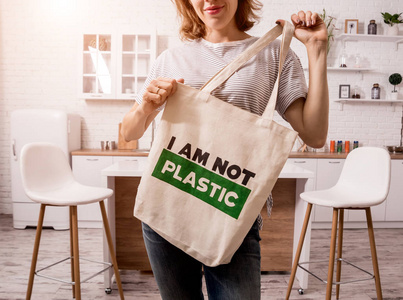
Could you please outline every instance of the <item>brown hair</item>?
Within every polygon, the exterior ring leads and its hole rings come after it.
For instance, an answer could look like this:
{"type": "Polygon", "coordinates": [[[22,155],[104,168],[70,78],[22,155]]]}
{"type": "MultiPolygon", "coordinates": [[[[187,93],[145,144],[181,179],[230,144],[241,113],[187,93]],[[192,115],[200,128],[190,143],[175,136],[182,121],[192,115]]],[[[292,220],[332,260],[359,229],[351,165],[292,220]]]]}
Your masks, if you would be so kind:
{"type": "MultiPolygon", "coordinates": [[[[189,0],[171,0],[176,4],[178,17],[181,19],[181,24],[179,32],[182,40],[192,40],[204,37],[206,34],[206,29],[205,25],[202,21],[198,16],[192,5],[189,0]]],[[[246,31],[252,28],[255,23],[259,18],[255,11],[260,10],[262,6],[261,2],[258,0],[238,0],[238,7],[235,16],[236,24],[239,30],[246,31]]]]}

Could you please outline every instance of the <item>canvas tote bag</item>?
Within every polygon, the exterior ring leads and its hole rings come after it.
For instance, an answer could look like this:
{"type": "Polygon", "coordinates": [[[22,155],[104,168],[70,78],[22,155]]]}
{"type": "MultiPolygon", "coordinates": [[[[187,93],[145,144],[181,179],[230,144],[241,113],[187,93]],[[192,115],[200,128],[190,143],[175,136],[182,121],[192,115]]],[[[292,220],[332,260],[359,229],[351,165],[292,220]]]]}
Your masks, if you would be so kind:
{"type": "Polygon", "coordinates": [[[293,34],[294,26],[287,22],[284,29],[279,25],[275,27],[253,44],[237,58],[219,72],[200,90],[180,84],[175,94],[168,98],[149,158],[149,162],[140,183],[135,203],[134,215],[171,243],[207,266],[215,266],[229,262],[255,221],[271,191],[293,146],[297,133],[274,122],[273,117],[278,90],[278,84],[282,66],[293,34]],[[251,113],[212,96],[210,92],[220,85],[253,56],[279,36],[283,32],[279,73],[272,95],[262,116],[251,113]]]}

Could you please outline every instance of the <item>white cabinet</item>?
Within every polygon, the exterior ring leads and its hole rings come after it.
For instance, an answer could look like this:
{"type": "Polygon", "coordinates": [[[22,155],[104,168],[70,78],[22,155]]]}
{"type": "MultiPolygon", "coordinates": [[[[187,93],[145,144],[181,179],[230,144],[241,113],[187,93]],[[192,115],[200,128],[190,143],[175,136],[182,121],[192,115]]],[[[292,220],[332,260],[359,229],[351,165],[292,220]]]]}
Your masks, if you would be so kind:
{"type": "MultiPolygon", "coordinates": [[[[344,163],[344,159],[318,159],[317,165],[316,182],[316,190],[328,189],[336,184],[338,180],[342,170],[344,163]]],[[[333,209],[332,208],[315,205],[314,208],[314,215],[313,222],[331,222],[333,209]]]]}
{"type": "Polygon", "coordinates": [[[113,163],[124,161],[133,161],[138,162],[140,166],[143,165],[145,165],[147,161],[147,157],[145,156],[113,156],[113,163]]]}
{"type": "Polygon", "coordinates": [[[152,62],[155,60],[156,54],[156,36],[149,34],[128,34],[119,34],[118,45],[118,65],[117,97],[119,99],[134,99],[135,94],[139,93],[141,88],[144,84],[150,70],[152,62]]]}
{"type": "MultiPolygon", "coordinates": [[[[83,184],[93,186],[104,187],[101,174],[102,170],[117,162],[132,161],[138,162],[139,166],[145,165],[147,161],[147,157],[133,156],[104,156],[72,155],[72,167],[74,176],[77,181],[83,184]]],[[[78,219],[80,228],[102,228],[102,219],[98,203],[94,203],[92,204],[78,206],[78,219]]]]}
{"type": "Polygon", "coordinates": [[[146,79],[156,55],[156,37],[155,33],[125,33],[107,32],[103,31],[102,33],[86,33],[81,36],[79,62],[80,68],[79,85],[79,92],[80,98],[89,99],[134,99],[136,93],[138,93],[146,79]]]}
{"type": "Polygon", "coordinates": [[[111,99],[115,98],[116,90],[116,71],[116,57],[117,53],[116,48],[116,37],[110,33],[104,33],[102,34],[83,34],[80,45],[80,55],[79,60],[80,64],[80,77],[79,90],[81,98],[91,99],[111,99]]]}
{"type": "Polygon", "coordinates": [[[392,160],[391,173],[391,183],[388,197],[386,201],[386,212],[385,221],[403,221],[403,186],[402,182],[403,174],[403,160],[392,160]]]}
{"type": "MultiPolygon", "coordinates": [[[[102,187],[103,186],[101,174],[101,171],[112,164],[113,160],[112,156],[72,156],[72,167],[74,176],[77,181],[81,183],[86,185],[102,187]]],[[[102,219],[98,202],[93,204],[81,205],[78,208],[78,219],[80,228],[102,228],[102,219]]]]}

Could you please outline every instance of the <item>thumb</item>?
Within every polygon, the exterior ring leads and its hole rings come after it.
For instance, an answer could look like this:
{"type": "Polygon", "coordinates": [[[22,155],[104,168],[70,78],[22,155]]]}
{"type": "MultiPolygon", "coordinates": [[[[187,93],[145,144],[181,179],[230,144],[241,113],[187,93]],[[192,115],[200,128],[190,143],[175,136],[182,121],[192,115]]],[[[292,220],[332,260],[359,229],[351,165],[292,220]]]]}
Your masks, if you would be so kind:
{"type": "Polygon", "coordinates": [[[184,83],[184,79],[182,78],[178,79],[176,81],[183,84],[184,83]]]}
{"type": "Polygon", "coordinates": [[[276,20],[275,24],[276,22],[276,24],[281,26],[284,27],[285,21],[283,19],[279,19],[277,20],[276,20]]]}

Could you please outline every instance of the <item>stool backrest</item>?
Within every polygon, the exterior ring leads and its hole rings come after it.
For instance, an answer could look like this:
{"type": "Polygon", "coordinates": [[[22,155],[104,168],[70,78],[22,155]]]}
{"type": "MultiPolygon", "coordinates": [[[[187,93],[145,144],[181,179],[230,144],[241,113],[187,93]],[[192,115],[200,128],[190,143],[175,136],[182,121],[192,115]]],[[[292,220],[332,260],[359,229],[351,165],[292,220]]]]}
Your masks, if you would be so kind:
{"type": "Polygon", "coordinates": [[[20,167],[23,185],[26,193],[29,197],[31,192],[38,193],[57,189],[70,183],[74,180],[68,159],[63,151],[56,145],[49,143],[30,143],[23,146],[20,158],[20,167]]]}
{"type": "Polygon", "coordinates": [[[367,194],[370,194],[376,197],[370,197],[375,199],[373,205],[379,204],[385,200],[389,191],[391,172],[391,161],[390,154],[385,149],[377,147],[358,147],[348,154],[339,179],[336,185],[350,188],[355,191],[367,194]]]}

